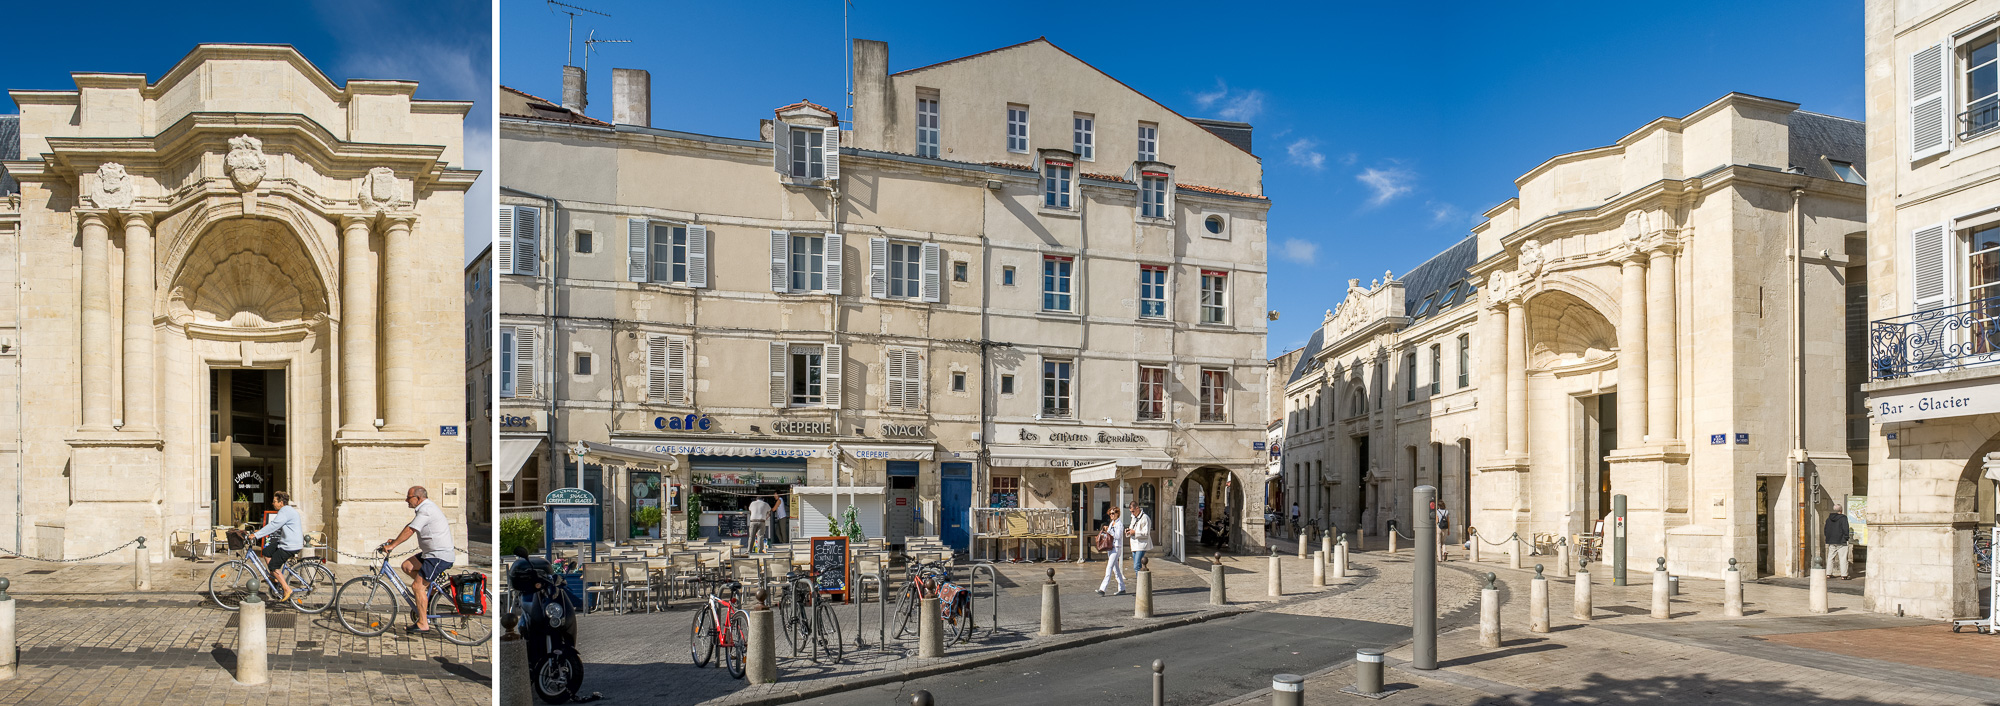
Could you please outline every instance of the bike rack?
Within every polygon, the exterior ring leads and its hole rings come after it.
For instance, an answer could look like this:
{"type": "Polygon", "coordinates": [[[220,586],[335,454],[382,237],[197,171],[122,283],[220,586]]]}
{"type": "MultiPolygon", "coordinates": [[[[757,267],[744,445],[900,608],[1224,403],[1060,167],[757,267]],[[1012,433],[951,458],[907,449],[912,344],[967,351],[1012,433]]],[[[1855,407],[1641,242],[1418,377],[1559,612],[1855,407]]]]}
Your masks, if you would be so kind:
{"type": "Polygon", "coordinates": [[[887,614],[886,588],[887,584],[886,576],[881,573],[871,575],[857,573],[855,584],[857,598],[854,602],[856,607],[856,637],[855,642],[857,650],[863,646],[864,602],[858,597],[866,594],[861,591],[864,584],[871,582],[876,586],[876,602],[878,606],[878,646],[887,648],[886,636],[887,614]]]}
{"type": "Polygon", "coordinates": [[[969,588],[972,592],[967,608],[976,619],[977,583],[977,576],[982,569],[987,572],[990,597],[992,622],[989,626],[989,631],[997,631],[1000,624],[998,620],[998,599],[997,570],[991,563],[985,562],[971,564],[968,579],[969,588]]]}

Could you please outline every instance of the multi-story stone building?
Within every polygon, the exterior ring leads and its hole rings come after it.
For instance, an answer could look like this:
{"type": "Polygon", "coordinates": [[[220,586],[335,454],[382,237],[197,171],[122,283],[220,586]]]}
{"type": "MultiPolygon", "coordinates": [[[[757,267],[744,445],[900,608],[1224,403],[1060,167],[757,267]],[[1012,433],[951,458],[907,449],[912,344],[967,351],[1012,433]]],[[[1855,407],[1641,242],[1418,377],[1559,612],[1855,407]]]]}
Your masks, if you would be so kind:
{"type": "Polygon", "coordinates": [[[614,69],[613,124],[510,89],[502,108],[501,157],[513,165],[502,187],[500,274],[502,477],[514,482],[502,505],[527,510],[552,486],[602,490],[611,535],[632,536],[631,510],[659,486],[675,533],[709,522],[729,529],[749,493],[790,496],[797,532],[815,534],[852,505],[867,536],[937,534],[964,548],[978,529],[967,525],[975,507],[1053,508],[1099,516],[1120,489],[1165,511],[1182,505],[1187,523],[1229,513],[1246,528],[1261,511],[1264,470],[1264,200],[1248,124],[1188,120],[1042,40],[890,74],[885,43],[855,41],[856,106],[849,131],[834,110],[805,101],[779,108],[747,139],[651,128],[645,72],[614,69]],[[687,512],[697,490],[703,513],[687,512]]]}
{"type": "Polygon", "coordinates": [[[1867,484],[1863,509],[1869,560],[1864,601],[1869,609],[1945,619],[1977,613],[1981,592],[1991,590],[1990,562],[1977,558],[1974,545],[1993,536],[1995,479],[2000,477],[2000,368],[1992,365],[2000,332],[1993,323],[2000,283],[2000,171],[2000,97],[1995,96],[1999,1],[1866,4],[1868,216],[1865,287],[1853,299],[1868,327],[1868,352],[1861,390],[1868,398],[1867,484]]]}
{"type": "Polygon", "coordinates": [[[144,74],[75,73],[73,90],[12,90],[19,107],[19,158],[4,162],[22,192],[0,211],[0,293],[0,426],[23,473],[17,503],[0,506],[0,544],[22,543],[40,556],[88,557],[145,535],[158,556],[166,556],[168,531],[260,522],[274,492],[289,491],[311,530],[327,531],[335,549],[362,556],[410,520],[403,490],[425,484],[463,535],[464,437],[447,434],[462,415],[460,345],[462,295],[449,276],[463,265],[463,196],[478,174],[462,168],[462,123],[471,102],[416,100],[412,81],[356,80],[336,85],[290,46],[200,45],[152,83],[144,74]]]}
{"type": "Polygon", "coordinates": [[[493,401],[493,271],[492,248],[489,244],[464,269],[465,301],[465,401],[463,433],[466,439],[467,518],[473,537],[487,537],[495,498],[492,473],[494,430],[492,423],[493,401]]]}
{"type": "Polygon", "coordinates": [[[1517,533],[1531,542],[1596,532],[1617,494],[1627,496],[1629,556],[1639,563],[1663,555],[1674,572],[1719,578],[1732,557],[1767,574],[1801,574],[1824,503],[1802,520],[1798,497],[1817,478],[1822,502],[1847,496],[1854,479],[1845,441],[1844,271],[1850,244],[1862,231],[1861,125],[1773,100],[1733,93],[1683,118],[1659,118],[1608,146],[1556,156],[1516,180],[1520,195],[1493,207],[1472,235],[1406,275],[1350,286],[1293,371],[1287,391],[1292,429],[1284,448],[1286,471],[1310,513],[1343,529],[1380,533],[1391,519],[1409,528],[1411,487],[1436,484],[1455,518],[1454,541],[1467,521],[1491,540],[1517,533]]]}

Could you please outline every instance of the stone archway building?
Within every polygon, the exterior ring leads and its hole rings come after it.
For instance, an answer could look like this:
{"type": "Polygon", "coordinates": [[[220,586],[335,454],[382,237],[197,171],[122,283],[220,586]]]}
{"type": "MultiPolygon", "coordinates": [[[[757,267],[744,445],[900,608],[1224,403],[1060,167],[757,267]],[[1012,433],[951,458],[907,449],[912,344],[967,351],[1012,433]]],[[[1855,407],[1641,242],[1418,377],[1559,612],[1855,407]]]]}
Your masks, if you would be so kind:
{"type": "Polygon", "coordinates": [[[166,557],[168,532],[259,521],[272,492],[289,492],[311,531],[325,531],[336,550],[363,555],[409,521],[403,489],[421,483],[454,520],[463,549],[463,436],[448,435],[462,422],[462,200],[478,173],[462,169],[462,123],[470,102],[415,100],[415,82],[362,80],[336,85],[291,47],[202,44],[152,84],[139,74],[75,74],[76,90],[11,92],[20,107],[20,160],[4,163],[22,191],[0,221],[15,223],[1,289],[23,293],[0,309],[10,341],[0,396],[20,396],[19,441],[10,450],[22,464],[22,502],[0,504],[0,543],[44,556],[83,557],[146,535],[157,557],[166,557]]]}

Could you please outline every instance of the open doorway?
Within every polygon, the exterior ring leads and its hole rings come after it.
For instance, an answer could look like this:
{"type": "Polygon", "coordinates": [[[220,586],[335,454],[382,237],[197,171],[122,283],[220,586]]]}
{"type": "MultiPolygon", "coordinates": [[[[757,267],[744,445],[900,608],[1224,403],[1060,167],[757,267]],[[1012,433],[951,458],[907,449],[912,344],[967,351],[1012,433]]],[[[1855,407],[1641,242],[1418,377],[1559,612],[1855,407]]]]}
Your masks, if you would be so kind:
{"type": "Polygon", "coordinates": [[[215,492],[211,521],[218,525],[238,526],[248,523],[261,526],[266,513],[272,511],[271,494],[289,489],[287,470],[287,415],[284,370],[246,369],[212,369],[209,393],[210,466],[215,492]]]}
{"type": "Polygon", "coordinates": [[[1586,474],[1584,499],[1588,505],[1584,532],[1595,532],[1595,523],[1603,519],[1611,510],[1613,493],[1609,455],[1618,448],[1618,405],[1616,393],[1605,393],[1584,399],[1585,423],[1584,435],[1588,443],[1589,452],[1585,461],[1586,474]]]}
{"type": "Polygon", "coordinates": [[[1775,499],[1775,494],[1771,492],[1771,477],[1759,477],[1756,482],[1756,505],[1757,559],[1757,577],[1773,575],[1772,534],[1772,503],[1775,499]]]}

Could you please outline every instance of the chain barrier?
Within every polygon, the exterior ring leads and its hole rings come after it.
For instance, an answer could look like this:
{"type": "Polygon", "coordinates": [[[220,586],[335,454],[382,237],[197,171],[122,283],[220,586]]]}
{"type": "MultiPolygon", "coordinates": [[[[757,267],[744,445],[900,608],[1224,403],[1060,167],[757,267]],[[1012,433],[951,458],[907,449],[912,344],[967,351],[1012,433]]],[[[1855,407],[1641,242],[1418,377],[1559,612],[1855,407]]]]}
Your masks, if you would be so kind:
{"type": "MultiPolygon", "coordinates": [[[[330,546],[323,547],[345,557],[372,562],[382,558],[376,555],[358,555],[338,550],[330,546]]],[[[387,557],[392,559],[411,555],[419,552],[422,548],[413,548],[402,553],[392,554],[387,557]]],[[[454,554],[463,555],[469,559],[472,558],[472,553],[454,548],[454,554]]]]}
{"type": "Polygon", "coordinates": [[[145,537],[138,537],[119,546],[91,556],[72,559],[51,559],[16,553],[0,547],[0,552],[18,558],[51,563],[77,563],[87,561],[108,555],[144,541],[145,537]]]}
{"type": "Polygon", "coordinates": [[[1486,540],[1484,536],[1475,529],[1471,535],[1487,546],[1505,546],[1509,541],[1518,539],[1518,533],[1512,534],[1507,538],[1497,542],[1490,542],[1486,540]]]}
{"type": "Polygon", "coordinates": [[[1399,527],[1397,521],[1391,520],[1387,523],[1388,529],[1404,539],[1414,541],[1415,539],[1414,535],[1408,534],[1404,534],[1399,527]]]}

